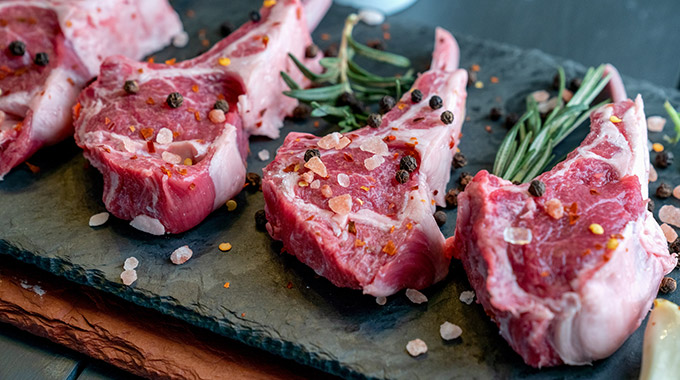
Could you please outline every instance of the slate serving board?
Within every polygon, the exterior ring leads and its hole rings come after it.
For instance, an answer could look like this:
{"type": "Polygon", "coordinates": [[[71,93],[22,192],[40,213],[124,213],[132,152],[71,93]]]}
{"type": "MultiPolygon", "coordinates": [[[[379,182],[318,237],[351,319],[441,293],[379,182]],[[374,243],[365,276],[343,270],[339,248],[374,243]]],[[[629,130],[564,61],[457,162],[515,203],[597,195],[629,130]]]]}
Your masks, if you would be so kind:
{"type": "MultiPolygon", "coordinates": [[[[450,275],[442,282],[424,291],[430,301],[421,305],[411,304],[402,293],[389,298],[385,307],[357,291],[336,288],[289,255],[281,254],[281,245],[255,229],[254,213],[263,207],[262,193],[242,192],[236,199],[239,208],[230,213],[223,206],[192,231],[175,236],[153,237],[134,230],[126,222],[113,218],[104,227],[90,228],[87,223],[90,216],[105,210],[101,201],[102,178],[96,170],[89,167],[72,140],[41,152],[29,161],[42,169],[35,175],[24,166],[12,171],[0,185],[0,251],[76,282],[109,292],[139,305],[153,309],[282,356],[347,378],[484,378],[515,378],[550,379],[567,377],[595,379],[636,378],[639,371],[643,331],[641,327],[614,355],[591,366],[533,369],[525,365],[500,336],[479,305],[459,302],[459,293],[470,288],[460,263],[453,261],[450,275]],[[131,287],[123,286],[119,278],[124,260],[131,255],[139,258],[138,281],[131,287]],[[447,320],[463,327],[462,339],[444,343],[439,336],[439,325],[447,320]],[[188,243],[195,256],[181,267],[170,264],[169,255],[176,248],[188,243]],[[407,341],[422,338],[429,346],[428,354],[413,359],[404,351],[407,341]],[[230,242],[234,248],[225,254],[216,248],[220,242],[230,242]]],[[[462,170],[474,173],[481,169],[489,169],[506,130],[501,124],[487,119],[491,106],[522,113],[524,96],[535,90],[548,88],[558,65],[565,67],[568,78],[583,74],[584,67],[574,62],[552,57],[535,50],[527,50],[459,35],[462,68],[479,63],[483,89],[470,88],[461,149],[469,158],[469,165],[452,173],[451,188],[462,170]],[[497,84],[489,83],[490,75],[500,78],[497,84]]],[[[196,37],[202,28],[212,44],[219,38],[219,24],[227,19],[237,26],[247,19],[251,6],[240,4],[224,4],[216,0],[192,1],[173,1],[192,39],[190,45],[182,49],[171,47],[156,55],[158,59],[191,57],[206,49],[196,37]]],[[[391,23],[389,50],[409,56],[417,70],[426,70],[433,45],[433,26],[408,24],[407,14],[386,20],[391,23]]],[[[642,93],[648,115],[663,115],[662,102],[668,98],[676,105],[680,104],[679,91],[659,88],[642,81],[624,78],[630,96],[642,93]]],[[[334,6],[315,33],[315,39],[323,48],[329,44],[318,37],[325,32],[336,40],[349,9],[334,6]]],[[[264,148],[273,154],[282,141],[252,138],[249,171],[260,172],[265,163],[254,154],[264,148]]],[[[282,135],[295,130],[323,134],[330,131],[330,126],[313,127],[312,123],[287,122],[282,135]]],[[[575,147],[588,131],[584,126],[555,150],[559,158],[575,147]]],[[[652,194],[659,182],[680,183],[677,166],[659,172],[660,179],[649,187],[652,194]]],[[[356,39],[364,41],[383,35],[379,27],[358,26],[356,39]]],[[[451,237],[455,224],[455,210],[450,210],[442,232],[451,237]]],[[[656,201],[657,208],[666,203],[678,205],[679,200],[656,201]]],[[[650,134],[652,141],[662,141],[662,134],[650,134]]],[[[667,298],[679,303],[680,291],[667,298]]]]}

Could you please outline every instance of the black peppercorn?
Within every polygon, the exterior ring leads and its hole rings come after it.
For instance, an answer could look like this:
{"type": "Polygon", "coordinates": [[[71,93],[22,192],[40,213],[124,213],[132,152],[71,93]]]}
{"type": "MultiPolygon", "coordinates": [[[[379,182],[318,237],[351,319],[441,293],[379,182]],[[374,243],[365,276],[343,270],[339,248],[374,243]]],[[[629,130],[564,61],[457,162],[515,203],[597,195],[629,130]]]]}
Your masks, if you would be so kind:
{"type": "Polygon", "coordinates": [[[440,227],[444,225],[446,223],[447,219],[447,214],[443,211],[439,210],[434,213],[434,218],[436,222],[440,227]]]}
{"type": "Polygon", "coordinates": [[[219,99],[221,100],[216,101],[213,107],[214,109],[221,110],[225,113],[227,113],[229,110],[229,105],[227,101],[223,99],[219,99]]]}
{"type": "Polygon", "coordinates": [[[373,39],[368,41],[367,40],[366,45],[369,47],[377,50],[384,51],[386,47],[385,48],[385,44],[382,40],[378,39],[373,39]]]}
{"type": "Polygon", "coordinates": [[[372,113],[368,116],[367,121],[367,125],[373,128],[379,128],[382,122],[382,118],[380,114],[374,113],[372,113]]]}
{"type": "Polygon", "coordinates": [[[297,105],[293,111],[292,118],[295,120],[304,120],[308,118],[311,114],[312,110],[311,106],[305,103],[301,103],[297,105]]]}
{"type": "Polygon", "coordinates": [[[308,58],[312,58],[316,57],[319,52],[319,50],[318,46],[314,44],[311,44],[307,46],[305,50],[305,57],[308,58]]]}
{"type": "Polygon", "coordinates": [[[552,86],[551,86],[553,90],[559,90],[560,82],[560,78],[559,73],[556,73],[553,78],[552,82],[552,86]]]}
{"type": "Polygon", "coordinates": [[[266,228],[267,220],[265,211],[262,209],[256,212],[254,216],[255,217],[256,229],[260,231],[266,231],[266,228]]]}
{"type": "Polygon", "coordinates": [[[449,124],[453,123],[454,119],[454,116],[452,112],[447,110],[448,111],[445,111],[440,115],[440,119],[443,123],[448,125],[449,124]]]}
{"type": "Polygon", "coordinates": [[[259,12],[260,11],[251,11],[249,15],[251,21],[255,22],[256,23],[260,21],[261,20],[261,16],[259,12]]]}
{"type": "Polygon", "coordinates": [[[500,119],[502,115],[502,113],[500,109],[496,107],[492,107],[490,110],[489,114],[489,118],[493,121],[496,121],[500,119]]]}
{"type": "Polygon", "coordinates": [[[250,190],[255,191],[259,189],[261,184],[261,177],[258,173],[250,172],[246,174],[246,184],[249,188],[250,190]]]}
{"type": "Polygon", "coordinates": [[[403,156],[400,161],[400,165],[399,165],[401,170],[405,170],[410,173],[415,171],[417,168],[417,161],[413,156],[407,155],[408,156],[403,156]]]}
{"type": "Polygon", "coordinates": [[[386,95],[379,101],[379,105],[380,113],[384,114],[390,111],[396,104],[396,102],[394,98],[388,95],[386,95]]]}
{"type": "Polygon", "coordinates": [[[226,21],[220,25],[220,33],[222,37],[226,37],[231,34],[234,30],[234,28],[233,24],[228,21],[226,21]]]}
{"type": "Polygon", "coordinates": [[[654,201],[651,199],[649,199],[648,202],[647,209],[651,212],[653,212],[655,207],[654,201]]]}
{"type": "Polygon", "coordinates": [[[540,197],[544,195],[546,188],[545,184],[542,181],[538,180],[533,180],[531,182],[528,190],[531,195],[535,197],[540,197]]]}
{"type": "Polygon", "coordinates": [[[124,91],[129,94],[134,94],[138,92],[139,91],[139,87],[137,82],[133,80],[126,80],[123,87],[124,91]]]}
{"type": "Polygon", "coordinates": [[[433,95],[430,99],[429,101],[429,105],[431,109],[435,110],[440,108],[443,106],[443,102],[441,98],[437,95],[433,95]]]}
{"type": "Polygon", "coordinates": [[[668,244],[670,253],[680,253],[680,237],[678,237],[672,242],[668,244]]]}
{"type": "Polygon", "coordinates": [[[676,280],[670,277],[664,277],[661,282],[659,290],[662,293],[666,294],[673,293],[676,289],[677,285],[676,280]]]}
{"type": "Polygon", "coordinates": [[[22,41],[17,40],[13,41],[9,44],[9,50],[12,55],[17,56],[23,56],[25,53],[26,48],[24,43],[22,41]]]}
{"type": "Polygon", "coordinates": [[[578,78],[575,78],[571,80],[569,84],[569,90],[571,90],[573,92],[577,92],[580,87],[581,87],[582,83],[582,79],[578,78]]]}
{"type": "Polygon", "coordinates": [[[398,183],[402,184],[408,182],[410,177],[409,172],[405,170],[399,170],[396,172],[396,176],[395,176],[398,183]]]}
{"type": "Polygon", "coordinates": [[[353,93],[345,92],[339,96],[336,102],[336,106],[349,106],[355,112],[364,112],[364,106],[356,97],[353,93]]]}
{"type": "Polygon", "coordinates": [[[48,53],[41,52],[37,53],[34,59],[34,63],[37,65],[42,66],[47,66],[49,63],[49,58],[47,54],[48,53]]]}
{"type": "Polygon", "coordinates": [[[465,156],[461,153],[459,152],[454,154],[452,163],[454,168],[461,168],[467,165],[467,160],[465,156]]]}
{"type": "Polygon", "coordinates": [[[471,182],[473,178],[471,174],[467,172],[462,172],[460,175],[459,180],[460,188],[463,189],[471,182]]]}
{"type": "Polygon", "coordinates": [[[176,92],[172,92],[174,93],[169,94],[166,100],[167,105],[171,107],[172,108],[176,108],[180,107],[183,103],[183,97],[180,93],[176,92]]]}
{"type": "Polygon", "coordinates": [[[324,50],[324,56],[327,57],[336,57],[338,56],[339,50],[337,43],[334,43],[330,45],[324,50]]]}
{"type": "Polygon", "coordinates": [[[506,116],[505,121],[505,123],[504,124],[506,128],[511,128],[518,122],[519,118],[519,116],[515,113],[510,113],[506,116]]]}
{"type": "Polygon", "coordinates": [[[447,208],[456,208],[458,204],[457,198],[459,191],[458,189],[450,189],[445,196],[445,200],[446,202],[447,208]]]}
{"type": "Polygon", "coordinates": [[[668,166],[672,165],[674,159],[674,155],[670,152],[666,151],[661,151],[663,152],[659,152],[655,155],[654,164],[657,168],[663,169],[668,167],[668,166]]]}
{"type": "Polygon", "coordinates": [[[656,191],[656,196],[659,198],[664,199],[669,198],[672,194],[672,187],[667,184],[662,182],[659,186],[656,191]]]}
{"type": "Polygon", "coordinates": [[[415,89],[415,90],[411,92],[411,101],[414,103],[418,103],[423,100],[423,95],[421,91],[417,89],[415,89]]]}
{"type": "Polygon", "coordinates": [[[304,158],[305,162],[308,162],[311,158],[316,157],[320,157],[320,152],[318,149],[312,148],[313,149],[308,149],[305,153],[304,158]]]}

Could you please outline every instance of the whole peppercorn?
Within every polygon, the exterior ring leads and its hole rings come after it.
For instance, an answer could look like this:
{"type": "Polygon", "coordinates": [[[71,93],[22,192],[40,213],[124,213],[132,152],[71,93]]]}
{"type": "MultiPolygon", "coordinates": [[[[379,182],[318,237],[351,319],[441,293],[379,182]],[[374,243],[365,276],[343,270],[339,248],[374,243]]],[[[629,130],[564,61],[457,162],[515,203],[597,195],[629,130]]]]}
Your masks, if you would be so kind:
{"type": "Polygon", "coordinates": [[[435,110],[440,108],[443,106],[443,102],[441,98],[437,95],[433,95],[430,99],[429,101],[429,105],[431,109],[435,110]]]}
{"type": "Polygon", "coordinates": [[[490,110],[489,116],[490,120],[495,121],[499,120],[501,118],[502,114],[502,113],[499,108],[495,107],[492,107],[490,110]]]}
{"type": "Polygon", "coordinates": [[[511,128],[518,122],[519,118],[519,116],[515,113],[510,113],[506,116],[504,124],[506,128],[511,128]]]}
{"type": "Polygon", "coordinates": [[[42,66],[47,66],[49,63],[49,58],[47,54],[48,53],[41,52],[37,53],[34,59],[34,63],[37,65],[42,66]]]}
{"type": "Polygon", "coordinates": [[[139,87],[137,82],[133,80],[126,80],[123,87],[124,91],[129,94],[134,94],[138,92],[139,91],[139,87]]]}
{"type": "Polygon", "coordinates": [[[388,95],[386,95],[379,101],[379,105],[380,113],[384,114],[390,111],[396,104],[396,102],[394,98],[388,95]]]}
{"type": "Polygon", "coordinates": [[[647,209],[651,212],[653,212],[655,207],[654,201],[651,199],[649,199],[648,202],[647,209]]]}
{"type": "Polygon", "coordinates": [[[447,221],[447,214],[443,211],[439,210],[434,213],[434,218],[436,222],[440,227],[444,225],[447,221]]]}
{"type": "Polygon", "coordinates": [[[246,174],[246,184],[251,191],[255,191],[259,189],[260,189],[261,183],[261,178],[259,174],[252,172],[250,172],[246,174]]]}
{"type": "Polygon", "coordinates": [[[167,105],[172,108],[176,108],[180,107],[183,103],[183,97],[180,93],[176,92],[172,92],[174,93],[169,94],[166,100],[167,105]]]}
{"type": "Polygon", "coordinates": [[[386,47],[385,48],[385,44],[382,40],[378,39],[373,39],[368,41],[367,40],[366,45],[369,47],[377,50],[384,51],[386,47]]]}
{"type": "Polygon", "coordinates": [[[666,294],[673,293],[676,289],[677,285],[676,280],[670,277],[664,277],[661,282],[659,290],[662,293],[666,294]]]}
{"type": "Polygon", "coordinates": [[[655,155],[654,164],[657,168],[663,169],[668,167],[668,166],[672,165],[674,159],[674,155],[670,152],[665,150],[660,152],[659,152],[655,155]]]}
{"type": "Polygon", "coordinates": [[[373,128],[379,128],[382,122],[382,118],[380,114],[374,113],[372,113],[368,116],[367,121],[367,125],[373,128]]]}
{"type": "Polygon", "coordinates": [[[560,78],[559,73],[556,73],[553,78],[551,87],[552,87],[553,90],[559,90],[560,82],[560,78]]]}
{"type": "Polygon", "coordinates": [[[535,197],[540,197],[544,195],[546,188],[545,184],[542,181],[538,180],[533,180],[531,182],[528,190],[531,195],[535,197]]]}
{"type": "Polygon", "coordinates": [[[415,90],[411,92],[411,101],[414,103],[418,103],[423,100],[423,95],[421,91],[417,89],[415,89],[415,90]]]}
{"type": "Polygon", "coordinates": [[[664,199],[669,198],[672,194],[672,187],[667,184],[662,182],[659,186],[656,191],[656,196],[659,198],[664,199]]]}
{"type": "Polygon", "coordinates": [[[472,181],[473,177],[470,173],[466,172],[462,172],[460,175],[459,180],[460,188],[463,189],[472,181]]]}
{"type": "Polygon", "coordinates": [[[476,72],[471,70],[467,70],[468,74],[468,80],[466,86],[469,87],[474,85],[477,80],[477,74],[476,72]]]}
{"type": "Polygon", "coordinates": [[[450,189],[445,196],[445,200],[446,202],[447,208],[456,208],[458,204],[457,195],[458,197],[459,190],[457,189],[450,189]]]}
{"type": "Polygon", "coordinates": [[[256,212],[254,216],[255,217],[256,229],[260,231],[266,231],[266,228],[267,220],[265,211],[262,209],[256,212]]]}
{"type": "Polygon", "coordinates": [[[308,149],[305,153],[304,158],[305,162],[308,162],[311,158],[316,157],[320,157],[320,152],[318,149],[312,148],[313,149],[308,149]]]}
{"type": "Polygon", "coordinates": [[[249,15],[251,21],[255,22],[256,23],[260,21],[261,20],[261,16],[259,12],[260,11],[251,11],[249,15]]]}
{"type": "Polygon", "coordinates": [[[295,120],[304,120],[308,118],[311,114],[312,110],[311,106],[305,103],[301,103],[297,105],[293,111],[292,118],[295,120]]]}
{"type": "Polygon", "coordinates": [[[337,43],[334,43],[330,45],[324,50],[324,56],[327,57],[336,57],[338,56],[339,50],[337,43]]]}
{"type": "Polygon", "coordinates": [[[453,123],[454,119],[454,116],[452,112],[447,110],[448,111],[444,111],[441,115],[440,118],[443,123],[448,125],[449,124],[453,123]]]}
{"type": "Polygon", "coordinates": [[[581,87],[582,83],[582,79],[578,78],[573,78],[569,83],[569,90],[573,91],[571,92],[576,92],[581,87]]]}
{"type": "Polygon", "coordinates": [[[395,177],[398,183],[403,184],[409,181],[410,176],[408,171],[404,170],[398,170],[396,173],[395,177]]]}
{"type": "Polygon", "coordinates": [[[234,30],[235,29],[233,25],[233,24],[228,21],[226,21],[220,25],[220,33],[222,37],[226,37],[231,34],[234,30]]]}
{"type": "Polygon", "coordinates": [[[313,44],[308,45],[305,50],[305,57],[308,58],[312,58],[316,57],[319,52],[319,50],[318,46],[312,43],[313,44]]]}
{"type": "Polygon", "coordinates": [[[229,105],[227,101],[223,99],[219,99],[221,100],[216,101],[213,107],[213,109],[216,109],[221,110],[225,113],[227,113],[229,110],[229,105]]]}
{"type": "Polygon", "coordinates": [[[459,152],[454,154],[453,159],[453,163],[452,163],[454,168],[461,168],[467,165],[467,160],[465,156],[461,153],[459,152]]]}
{"type": "Polygon", "coordinates": [[[9,50],[12,55],[17,56],[23,56],[25,53],[26,48],[24,43],[22,41],[17,40],[13,41],[9,44],[9,50]]]}
{"type": "Polygon", "coordinates": [[[408,156],[403,156],[400,161],[400,169],[409,172],[409,173],[414,172],[417,168],[417,161],[413,156],[407,155],[408,156]]]}
{"type": "Polygon", "coordinates": [[[355,112],[364,112],[364,106],[356,97],[353,93],[349,92],[345,92],[339,96],[336,102],[336,106],[348,106],[355,112]]]}
{"type": "Polygon", "coordinates": [[[668,244],[670,253],[680,253],[680,237],[678,237],[672,242],[668,244]]]}

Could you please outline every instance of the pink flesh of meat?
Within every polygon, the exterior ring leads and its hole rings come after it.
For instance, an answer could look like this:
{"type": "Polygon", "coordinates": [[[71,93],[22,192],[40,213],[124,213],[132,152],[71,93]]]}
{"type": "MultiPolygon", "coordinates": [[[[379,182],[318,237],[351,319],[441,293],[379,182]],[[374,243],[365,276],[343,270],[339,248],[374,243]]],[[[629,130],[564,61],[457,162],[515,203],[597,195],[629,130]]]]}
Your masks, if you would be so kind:
{"type": "Polygon", "coordinates": [[[97,74],[98,67],[106,54],[122,54],[138,59],[166,45],[172,37],[182,31],[180,20],[165,0],[125,1],[121,0],[79,1],[51,1],[25,0],[21,1],[5,1],[0,4],[0,16],[7,24],[0,27],[0,45],[4,49],[0,56],[0,66],[4,68],[0,74],[0,112],[0,179],[13,168],[28,158],[41,147],[61,141],[72,133],[71,109],[79,92],[86,82],[97,74]],[[26,44],[26,53],[20,57],[13,56],[6,47],[14,40],[20,40],[26,44]],[[33,58],[37,52],[46,52],[50,63],[44,68],[33,63],[33,58]],[[128,30],[139,30],[145,38],[132,37],[128,30]]]}
{"type": "Polygon", "coordinates": [[[286,250],[338,286],[362,289],[364,293],[376,296],[388,296],[404,288],[422,289],[442,279],[448,271],[449,258],[444,254],[444,239],[433,217],[436,204],[443,205],[446,186],[450,173],[450,164],[458,142],[465,111],[467,72],[454,67],[458,54],[458,47],[452,36],[442,29],[437,29],[435,51],[431,70],[421,75],[412,87],[423,92],[423,101],[413,104],[410,93],[405,94],[394,109],[386,114],[379,128],[366,127],[344,135],[353,142],[341,149],[319,149],[329,177],[323,178],[317,174],[307,178],[304,156],[307,149],[318,148],[320,138],[309,134],[292,133],[287,136],[274,161],[264,169],[263,185],[269,232],[274,239],[282,240],[286,250]],[[407,183],[400,184],[394,179],[400,160],[405,155],[413,155],[419,164],[407,183]],[[348,194],[352,199],[349,215],[337,214],[331,210],[328,199],[323,194],[330,188],[333,197],[348,194]],[[375,155],[365,150],[380,151],[369,147],[377,142],[384,143],[383,163],[369,171],[364,162],[375,155]],[[433,111],[428,104],[430,97],[436,94],[443,99],[443,107],[433,111]],[[455,114],[454,124],[445,125],[439,117],[447,109],[455,114]],[[319,186],[299,185],[305,178],[320,181],[319,186]],[[349,185],[343,188],[338,179],[341,174],[349,176],[349,185]],[[351,232],[351,221],[357,232],[351,232]]]}
{"type": "Polygon", "coordinates": [[[104,177],[104,202],[108,210],[119,218],[130,220],[133,227],[152,234],[175,233],[186,231],[201,222],[208,214],[238,193],[242,188],[246,171],[247,139],[249,134],[264,134],[275,138],[286,114],[290,114],[298,102],[281,94],[285,86],[278,71],[286,71],[299,83],[306,82],[288,56],[289,51],[319,71],[317,59],[304,59],[305,48],[312,42],[306,22],[316,25],[330,4],[328,0],[306,1],[305,5],[314,19],[307,22],[305,10],[299,1],[287,0],[261,10],[262,19],[259,23],[248,22],[201,56],[172,65],[138,62],[118,56],[106,60],[96,81],[82,92],[79,102],[82,107],[76,120],[76,141],[90,162],[101,171],[104,177]],[[230,106],[225,123],[214,124],[207,117],[217,99],[225,99],[230,106]],[[174,110],[166,104],[166,99],[173,91],[183,95],[183,104],[174,110]],[[156,139],[162,127],[171,130],[174,136],[170,144],[158,144],[156,139]],[[141,89],[135,94],[128,94],[122,89],[125,80],[135,80],[141,89]],[[179,157],[179,162],[168,162],[162,158],[166,151],[179,157]],[[186,159],[192,160],[188,166],[184,164],[186,159]]]}
{"type": "Polygon", "coordinates": [[[538,367],[562,364],[585,364],[611,355],[640,324],[650,307],[663,276],[675,267],[677,258],[669,254],[663,232],[647,209],[649,164],[646,127],[642,101],[639,95],[635,102],[627,100],[601,107],[591,115],[591,131],[581,145],[552,170],[537,177],[547,185],[542,197],[530,197],[527,184],[516,186],[484,171],[480,172],[459,196],[459,208],[455,237],[447,240],[447,246],[463,263],[469,279],[486,311],[498,324],[502,335],[529,365],[538,367]],[[532,230],[533,240],[527,245],[508,244],[503,238],[506,227],[522,227],[532,230]],[[567,209],[562,218],[556,220],[546,213],[545,203],[555,197],[572,211],[571,224],[567,209]],[[589,231],[589,225],[600,224],[605,231],[600,236],[589,231]],[[619,124],[610,120],[612,114],[623,120],[619,124]],[[611,238],[616,239],[618,246],[606,246],[611,238]]]}

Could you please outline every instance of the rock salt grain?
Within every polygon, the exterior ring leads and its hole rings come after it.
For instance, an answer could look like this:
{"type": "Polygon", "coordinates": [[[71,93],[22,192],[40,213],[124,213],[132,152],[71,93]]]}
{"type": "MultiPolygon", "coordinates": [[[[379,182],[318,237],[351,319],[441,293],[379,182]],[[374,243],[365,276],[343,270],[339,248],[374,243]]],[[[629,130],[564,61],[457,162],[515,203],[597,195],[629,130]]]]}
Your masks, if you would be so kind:
{"type": "Polygon", "coordinates": [[[123,270],[133,270],[137,268],[139,263],[138,259],[137,259],[134,257],[130,257],[125,260],[123,268],[125,269],[123,270]]]}
{"type": "Polygon", "coordinates": [[[563,217],[564,213],[564,209],[561,201],[558,199],[552,198],[554,199],[551,199],[545,203],[546,213],[555,219],[559,219],[563,217]]]}
{"type": "Polygon", "coordinates": [[[443,340],[452,340],[457,338],[461,336],[463,330],[459,326],[446,321],[440,327],[440,334],[443,340]]]}
{"type": "Polygon", "coordinates": [[[360,145],[360,149],[363,151],[375,154],[376,155],[384,155],[388,154],[389,150],[387,144],[380,137],[376,136],[371,136],[373,137],[368,138],[360,145]]]}
{"type": "Polygon", "coordinates": [[[339,185],[346,188],[347,187],[350,185],[350,180],[349,176],[343,173],[339,173],[337,177],[337,181],[339,185]]]}
{"type": "Polygon", "coordinates": [[[505,241],[511,244],[518,245],[526,245],[532,242],[532,233],[529,229],[522,227],[506,227],[503,234],[503,237],[505,241]]]}
{"type": "Polygon", "coordinates": [[[258,158],[262,161],[266,161],[270,159],[270,153],[268,150],[264,149],[258,152],[258,158]]]}
{"type": "Polygon", "coordinates": [[[340,141],[341,134],[337,132],[334,132],[330,134],[323,137],[319,140],[317,144],[319,148],[329,150],[327,149],[332,149],[336,147],[340,141]]]}
{"type": "Polygon", "coordinates": [[[678,235],[674,229],[672,227],[665,223],[664,223],[660,226],[666,238],[669,243],[673,242],[677,239],[678,235]]]}
{"type": "Polygon", "coordinates": [[[428,301],[428,298],[422,293],[417,290],[413,289],[407,289],[406,291],[406,295],[409,300],[415,304],[420,304],[428,301]]]}
{"type": "Polygon", "coordinates": [[[172,252],[170,259],[173,264],[179,265],[184,263],[188,261],[193,255],[193,251],[186,245],[179,248],[172,252]]]}
{"type": "Polygon", "coordinates": [[[174,47],[181,48],[185,47],[188,44],[189,40],[189,35],[185,32],[181,32],[173,37],[172,39],[172,43],[174,47]]]}
{"type": "Polygon", "coordinates": [[[137,279],[137,274],[135,270],[131,270],[125,270],[121,273],[120,277],[124,285],[129,286],[133,284],[137,279]]]}
{"type": "Polygon", "coordinates": [[[409,341],[406,346],[406,350],[411,356],[416,357],[427,352],[428,349],[426,343],[420,339],[416,339],[409,341]]]}
{"type": "Polygon", "coordinates": [[[547,91],[543,90],[534,91],[531,95],[534,99],[536,102],[541,103],[548,101],[550,97],[550,95],[547,91]]]}
{"type": "Polygon", "coordinates": [[[323,185],[320,190],[322,195],[326,198],[328,198],[332,197],[333,193],[331,188],[327,185],[323,185]]]}
{"type": "Polygon", "coordinates": [[[344,149],[345,147],[351,143],[351,141],[350,139],[346,137],[342,137],[336,145],[336,149],[341,150],[339,149],[344,149]]]}
{"type": "Polygon", "coordinates": [[[649,182],[654,182],[658,179],[658,175],[655,169],[652,165],[650,165],[649,176],[649,182]]]}
{"type": "Polygon", "coordinates": [[[315,156],[308,161],[304,164],[304,167],[311,170],[313,172],[321,177],[326,178],[328,175],[326,167],[319,157],[315,156]]]}
{"type": "Polygon", "coordinates": [[[474,300],[475,295],[474,291],[463,291],[462,293],[461,291],[460,298],[459,296],[460,301],[466,304],[470,305],[474,300]]]}
{"type": "Polygon", "coordinates": [[[89,226],[91,227],[95,227],[100,226],[104,224],[108,221],[109,217],[109,213],[107,212],[103,212],[91,216],[89,220],[89,226]]]}
{"type": "Polygon", "coordinates": [[[385,305],[387,300],[386,297],[382,296],[378,296],[377,298],[376,296],[376,302],[377,304],[382,306],[385,305]]]}
{"type": "Polygon", "coordinates": [[[660,221],[671,225],[676,227],[680,227],[680,209],[674,206],[668,205],[663,205],[659,210],[658,216],[660,221]]]}
{"type": "Polygon", "coordinates": [[[163,153],[162,151],[161,158],[166,162],[175,165],[179,164],[183,161],[182,160],[181,156],[175,154],[168,151],[164,151],[163,153]]]}
{"type": "Polygon", "coordinates": [[[376,10],[372,9],[362,9],[359,13],[359,19],[366,24],[372,26],[380,25],[384,22],[385,18],[384,14],[376,10]]]}
{"type": "Polygon", "coordinates": [[[319,189],[320,187],[320,182],[319,180],[315,180],[311,182],[310,187],[312,189],[319,189]]]}
{"type": "Polygon", "coordinates": [[[156,137],[156,142],[159,144],[164,145],[172,143],[173,139],[173,132],[169,129],[164,127],[160,129],[156,137]]]}
{"type": "Polygon", "coordinates": [[[302,180],[308,183],[312,183],[314,180],[314,172],[310,171],[309,171],[307,172],[306,172],[300,176],[302,180]]]}
{"type": "Polygon", "coordinates": [[[383,157],[379,155],[375,155],[371,157],[364,160],[364,165],[367,170],[371,171],[375,169],[381,165],[385,161],[383,157]]]}
{"type": "Polygon", "coordinates": [[[654,132],[662,132],[666,123],[666,119],[662,117],[658,116],[651,116],[647,118],[647,126],[649,131],[654,132]]]}
{"type": "Polygon", "coordinates": [[[680,185],[679,185],[675,187],[672,192],[673,197],[680,199],[680,185]]]}
{"type": "Polygon", "coordinates": [[[226,118],[224,111],[220,109],[214,109],[209,112],[208,117],[211,122],[215,124],[217,124],[225,122],[226,118]]]}
{"type": "Polygon", "coordinates": [[[352,205],[352,197],[348,194],[342,194],[344,195],[337,196],[333,198],[329,199],[328,204],[330,209],[336,213],[342,215],[346,215],[351,211],[352,205]]]}

